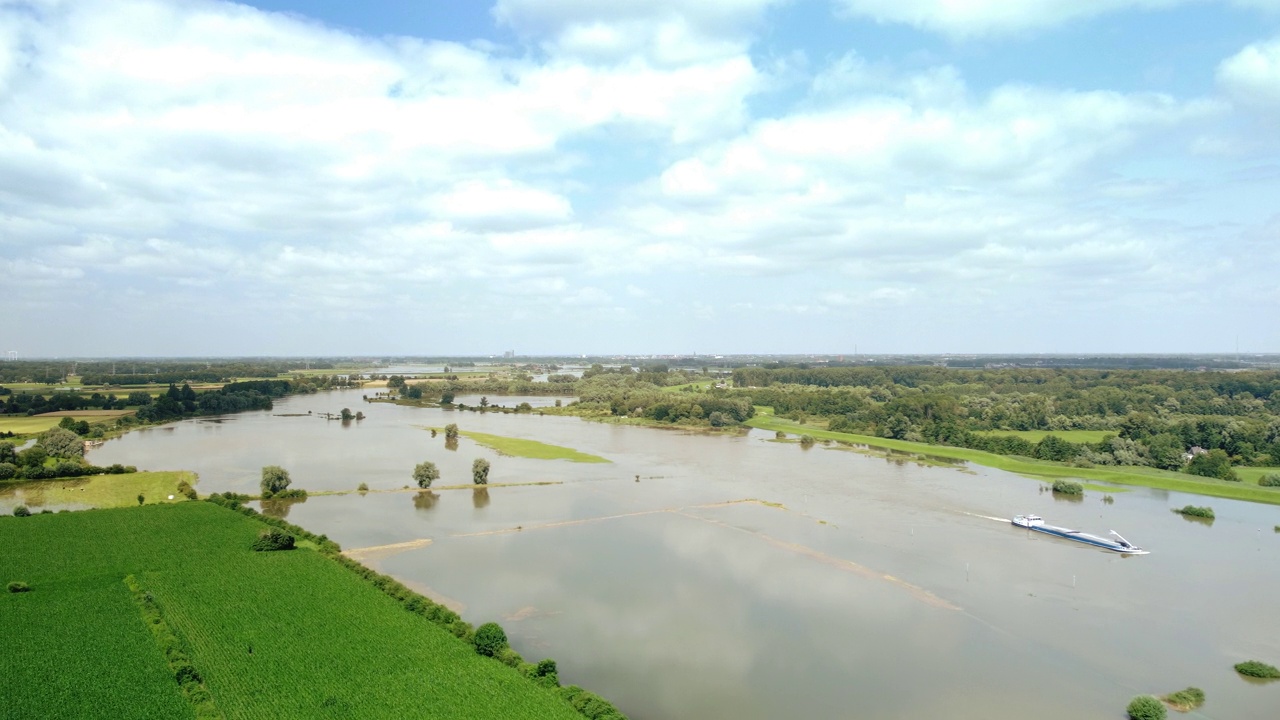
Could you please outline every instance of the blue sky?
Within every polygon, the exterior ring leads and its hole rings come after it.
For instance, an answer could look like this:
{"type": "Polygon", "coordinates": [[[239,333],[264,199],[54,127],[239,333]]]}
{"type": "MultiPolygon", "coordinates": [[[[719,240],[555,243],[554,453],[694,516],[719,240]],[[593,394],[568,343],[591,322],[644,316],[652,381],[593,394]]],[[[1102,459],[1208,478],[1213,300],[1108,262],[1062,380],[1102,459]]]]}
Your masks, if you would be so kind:
{"type": "Polygon", "coordinates": [[[1195,352],[1280,349],[1280,0],[703,0],[519,0],[413,3],[266,0],[248,5],[198,0],[0,0],[0,345],[23,356],[602,353],[1195,352]]]}

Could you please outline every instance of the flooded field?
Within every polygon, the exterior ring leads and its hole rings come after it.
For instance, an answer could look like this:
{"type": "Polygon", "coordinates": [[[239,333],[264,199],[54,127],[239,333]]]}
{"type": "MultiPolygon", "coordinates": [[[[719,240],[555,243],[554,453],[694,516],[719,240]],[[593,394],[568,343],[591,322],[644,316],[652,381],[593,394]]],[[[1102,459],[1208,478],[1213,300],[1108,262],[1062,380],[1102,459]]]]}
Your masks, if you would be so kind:
{"type": "MultiPolygon", "coordinates": [[[[1209,701],[1190,718],[1274,718],[1280,705],[1280,684],[1252,685],[1235,674],[1231,664],[1247,659],[1280,660],[1274,608],[1280,593],[1280,508],[1144,489],[1088,494],[1080,503],[1058,500],[1038,482],[981,467],[947,467],[913,459],[772,442],[772,432],[730,437],[591,423],[565,417],[454,412],[364,403],[358,390],[280,400],[274,411],[190,421],[129,434],[92,451],[91,462],[199,472],[199,492],[255,492],[262,465],[281,464],[308,491],[352,491],[362,482],[372,489],[263,508],[333,538],[371,564],[460,611],[469,622],[500,621],[525,658],[554,657],[564,680],[600,692],[636,720],[719,717],[1004,718],[1120,718],[1131,696],[1201,686],[1209,701]],[[606,457],[609,465],[504,457],[463,437],[452,450],[425,428],[450,423],[478,432],[532,439],[606,457]],[[1113,528],[1153,553],[1128,558],[1014,528],[1002,519],[1025,512],[1100,535],[1113,528]],[[482,489],[407,489],[414,464],[431,459],[442,471],[437,486],[469,483],[471,461],[479,456],[492,462],[490,483],[555,483],[482,489]],[[1187,504],[1212,504],[1218,517],[1211,525],[1189,522],[1169,510],[1187,504]],[[317,416],[346,407],[367,413],[366,420],[344,424],[317,416]]],[[[489,402],[513,406],[526,398],[490,397],[489,402]]]]}

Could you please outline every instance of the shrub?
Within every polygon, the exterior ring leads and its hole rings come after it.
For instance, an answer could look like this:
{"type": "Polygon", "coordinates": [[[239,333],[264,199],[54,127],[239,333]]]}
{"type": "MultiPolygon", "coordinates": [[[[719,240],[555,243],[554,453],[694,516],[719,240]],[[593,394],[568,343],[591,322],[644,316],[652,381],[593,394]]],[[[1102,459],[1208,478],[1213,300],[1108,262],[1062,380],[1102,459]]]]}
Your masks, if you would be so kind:
{"type": "Polygon", "coordinates": [[[369,487],[367,483],[362,482],[358,485],[357,492],[369,492],[369,487]]]}
{"type": "Polygon", "coordinates": [[[445,436],[447,440],[456,440],[459,434],[459,430],[457,424],[453,423],[448,423],[445,428],[445,436]]]}
{"type": "Polygon", "coordinates": [[[1082,484],[1066,480],[1055,480],[1052,486],[1053,492],[1066,495],[1079,496],[1084,495],[1084,489],[1082,484]]]}
{"type": "Polygon", "coordinates": [[[16,464],[9,462],[0,462],[0,480],[5,480],[13,478],[17,475],[18,468],[16,464]]]}
{"type": "Polygon", "coordinates": [[[1280,678],[1280,670],[1273,666],[1259,661],[1252,660],[1236,664],[1233,668],[1240,674],[1252,677],[1266,679],[1273,679],[1280,678]]]}
{"type": "Polygon", "coordinates": [[[277,528],[263,529],[252,546],[253,551],[271,551],[290,550],[295,548],[295,537],[282,530],[277,528]]]}
{"type": "Polygon", "coordinates": [[[9,593],[19,593],[30,592],[31,589],[27,583],[19,581],[8,582],[7,589],[9,593]]]}
{"type": "Polygon", "coordinates": [[[1280,487],[1280,473],[1264,474],[1258,481],[1259,486],[1268,487],[1280,487]]]}
{"type": "Polygon", "coordinates": [[[477,458],[473,463],[472,469],[473,475],[473,480],[474,484],[481,485],[487,484],[490,468],[490,464],[488,460],[481,458],[477,458]]]}
{"type": "Polygon", "coordinates": [[[1188,687],[1186,689],[1164,696],[1163,701],[1183,713],[1203,705],[1205,698],[1204,690],[1194,687],[1188,687]]]}
{"type": "Polygon", "coordinates": [[[813,446],[816,442],[815,438],[811,435],[805,434],[800,437],[800,444],[802,448],[809,448],[813,446]]]}
{"type": "Polygon", "coordinates": [[[25,505],[20,505],[15,507],[12,514],[16,517],[27,517],[31,515],[30,511],[25,505]]]}
{"type": "Polygon", "coordinates": [[[483,624],[476,630],[472,641],[478,654],[486,656],[495,657],[503,650],[508,648],[508,641],[504,631],[497,623],[490,622],[483,624]]]}
{"type": "Polygon", "coordinates": [[[1215,514],[1211,507],[1205,506],[1204,507],[1188,505],[1173,511],[1183,515],[1211,519],[1215,519],[1215,514]]]}
{"type": "Polygon", "coordinates": [[[787,436],[785,432],[779,430],[775,432],[775,440],[784,440],[787,436]]]}
{"type": "Polygon", "coordinates": [[[182,479],[177,486],[178,493],[191,500],[195,500],[198,499],[198,494],[188,481],[182,479]]]}
{"type": "Polygon", "coordinates": [[[1129,704],[1127,708],[1128,717],[1132,720],[1164,720],[1167,716],[1167,711],[1163,703],[1154,696],[1145,695],[1135,697],[1129,704]]]}

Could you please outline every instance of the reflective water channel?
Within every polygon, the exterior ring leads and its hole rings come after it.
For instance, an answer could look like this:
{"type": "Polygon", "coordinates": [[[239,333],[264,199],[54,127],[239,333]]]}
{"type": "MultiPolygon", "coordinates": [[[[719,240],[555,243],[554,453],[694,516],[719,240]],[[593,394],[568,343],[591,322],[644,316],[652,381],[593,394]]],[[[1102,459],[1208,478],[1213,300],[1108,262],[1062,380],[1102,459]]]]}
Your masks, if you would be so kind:
{"type": "MultiPolygon", "coordinates": [[[[939,466],[873,456],[835,445],[805,449],[756,430],[738,438],[592,423],[565,417],[446,411],[364,403],[359,390],[280,400],[273,411],[183,422],[128,434],[91,452],[93,463],[198,471],[200,492],[255,492],[262,465],[281,464],[308,491],[353,490],[363,481],[372,492],[322,496],[266,509],[337,540],[365,562],[456,608],[473,624],[497,619],[527,660],[554,657],[564,682],[582,685],[612,700],[632,718],[1009,718],[1033,715],[1044,720],[1119,718],[1132,695],[1201,687],[1209,701],[1189,718],[1273,718],[1280,714],[1280,683],[1252,685],[1231,670],[1242,659],[1279,662],[1280,508],[1143,489],[1059,501],[1037,481],[982,467],[939,466]],[[465,438],[452,450],[425,428],[451,422],[467,430],[538,440],[606,457],[608,465],[504,457],[465,438]],[[1004,518],[1029,511],[1053,523],[1101,534],[1113,528],[1153,554],[1131,558],[1013,528],[1004,518]],[[414,464],[431,459],[442,469],[438,486],[470,483],[472,460],[491,460],[490,483],[550,482],[556,484],[475,489],[406,490],[414,464]],[[1210,525],[1189,522],[1169,510],[1188,503],[1213,506],[1218,519],[1210,525]],[[360,423],[321,419],[345,406],[368,414],[360,423]]],[[[550,404],[553,398],[488,398],[495,405],[550,404]]]]}

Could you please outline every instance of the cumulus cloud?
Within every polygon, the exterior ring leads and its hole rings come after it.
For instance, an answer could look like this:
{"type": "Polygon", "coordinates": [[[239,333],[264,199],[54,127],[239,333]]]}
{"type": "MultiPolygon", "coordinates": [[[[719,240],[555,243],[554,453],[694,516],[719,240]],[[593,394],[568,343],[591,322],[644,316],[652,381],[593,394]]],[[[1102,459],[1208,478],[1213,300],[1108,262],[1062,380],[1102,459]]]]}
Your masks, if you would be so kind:
{"type": "Polygon", "coordinates": [[[1274,38],[1268,41],[1252,44],[1222,62],[1217,69],[1217,81],[1236,102],[1248,106],[1259,106],[1271,108],[1280,108],[1280,38],[1274,38]]]}
{"type": "MultiPolygon", "coordinates": [[[[1160,10],[1186,4],[1195,0],[1090,0],[1083,2],[1065,2],[1054,0],[834,0],[840,11],[848,16],[869,18],[878,22],[906,24],[956,37],[991,36],[1047,28],[1070,22],[1127,10],[1160,10]]],[[[1227,0],[1226,4],[1274,10],[1274,3],[1270,0],[1227,0]]]]}

